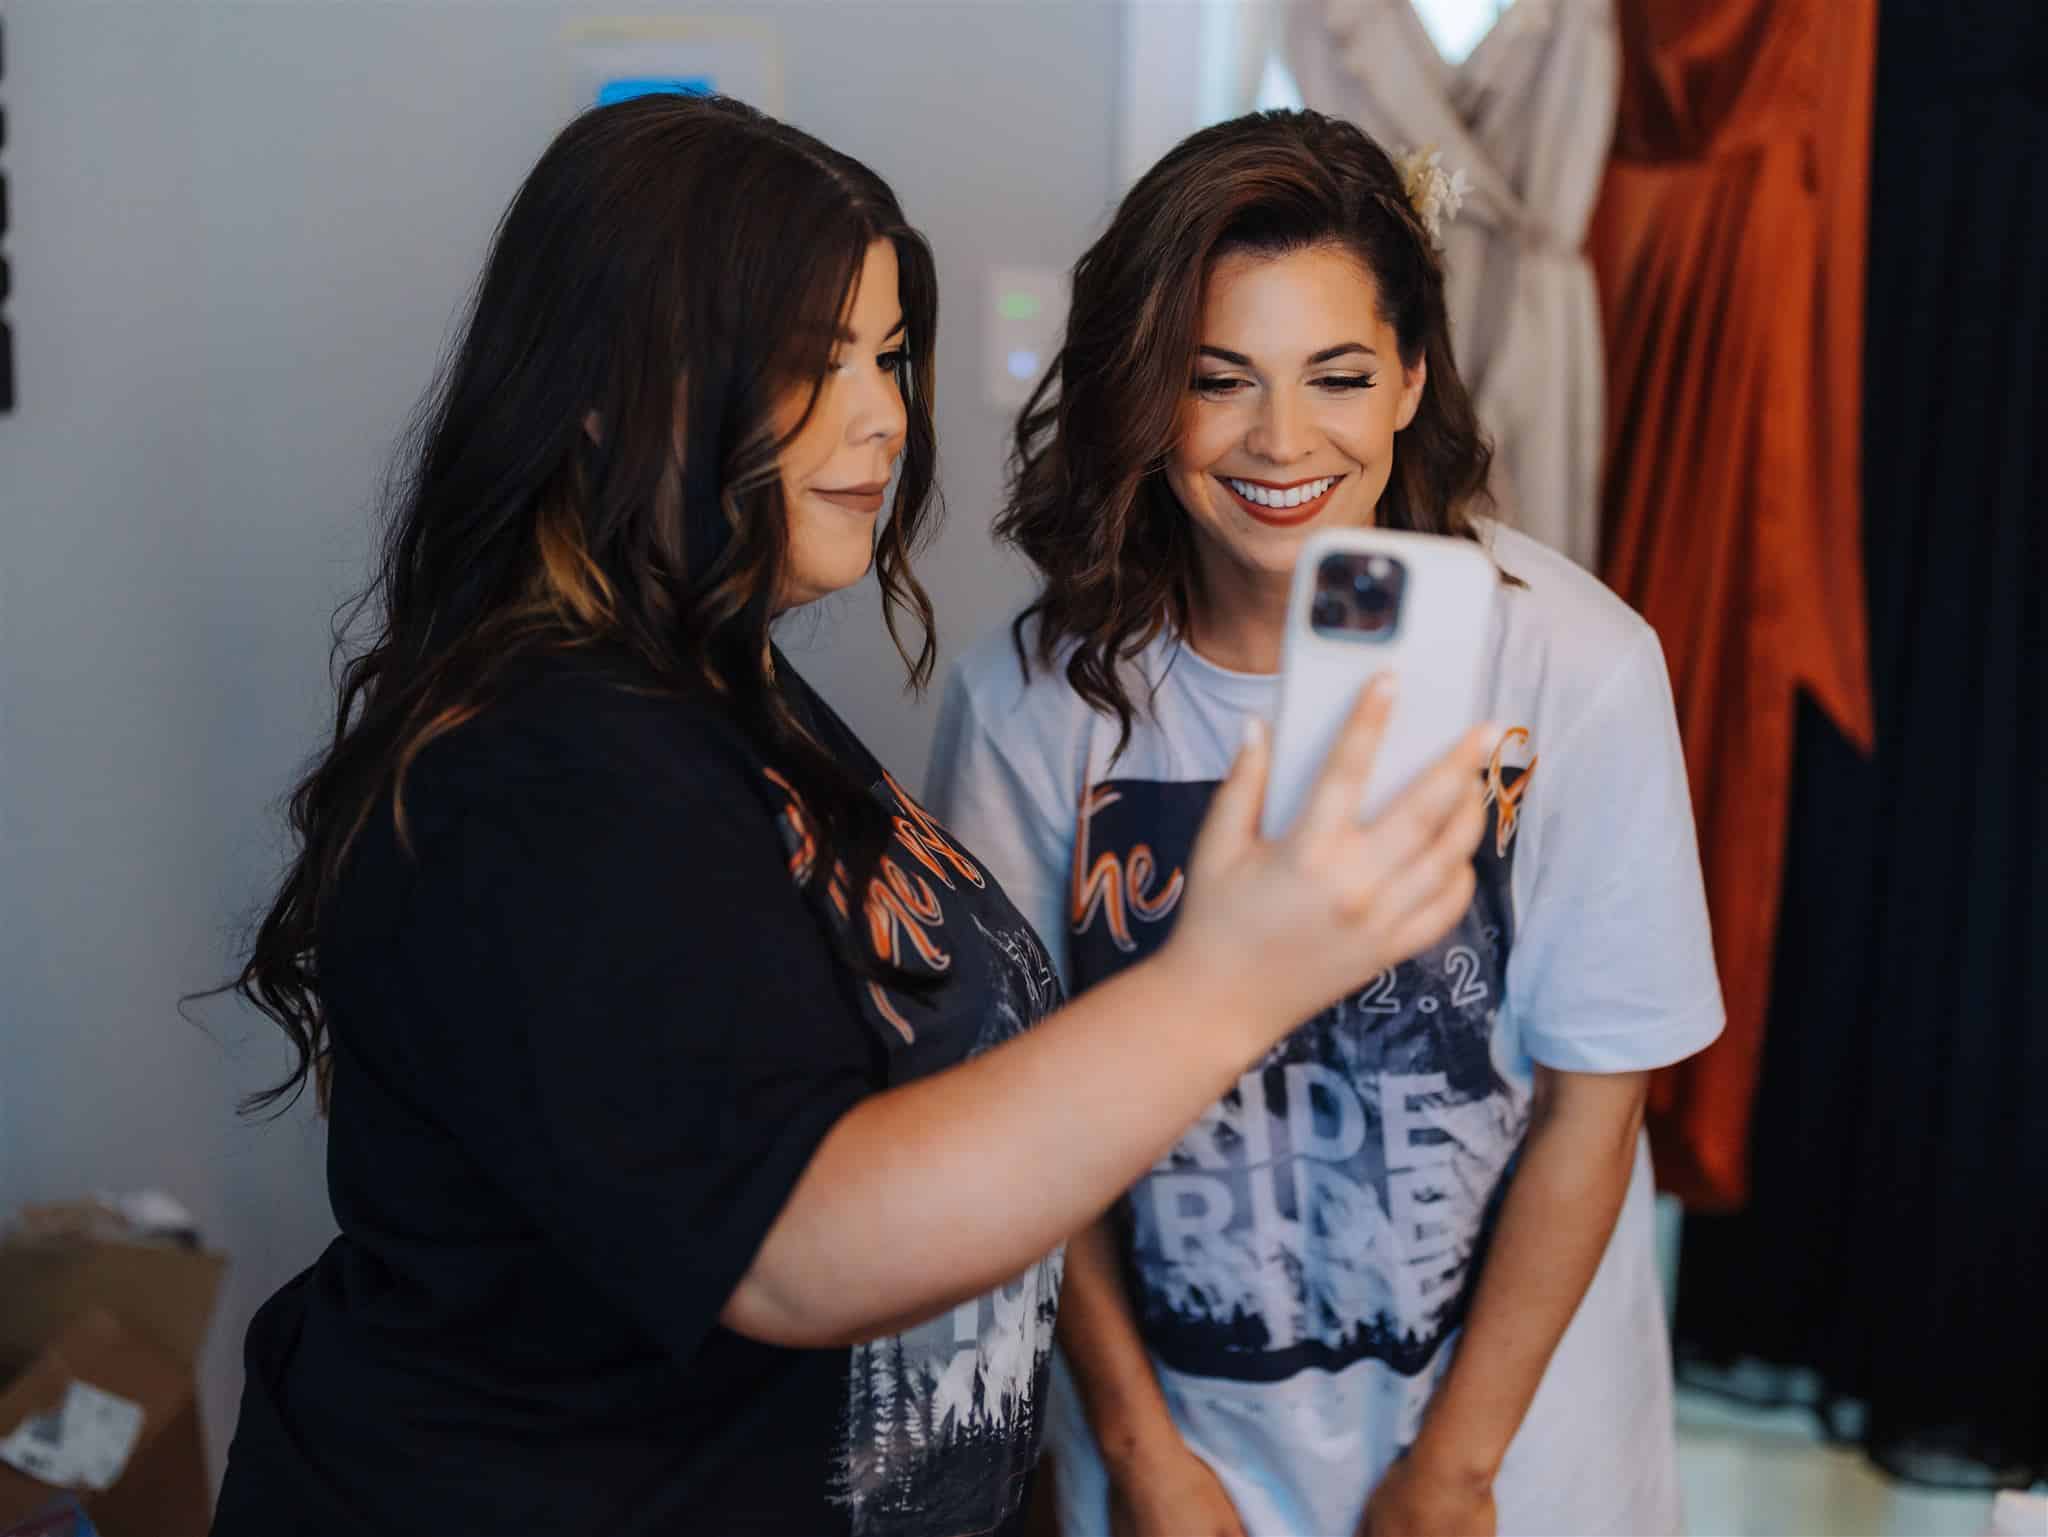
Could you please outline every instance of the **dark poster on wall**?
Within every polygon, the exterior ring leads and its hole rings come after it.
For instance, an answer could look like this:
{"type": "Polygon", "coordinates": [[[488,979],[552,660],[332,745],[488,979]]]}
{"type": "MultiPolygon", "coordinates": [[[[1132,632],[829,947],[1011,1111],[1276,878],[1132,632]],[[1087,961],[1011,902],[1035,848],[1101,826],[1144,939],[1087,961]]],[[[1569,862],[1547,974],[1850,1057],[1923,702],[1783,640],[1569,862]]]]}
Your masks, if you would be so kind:
{"type": "MultiPolygon", "coordinates": [[[[0,98],[0,414],[12,412],[14,405],[13,337],[6,317],[11,285],[11,273],[6,254],[6,237],[9,229],[7,185],[4,156],[7,144],[4,98],[0,98]]],[[[0,88],[4,88],[5,73],[4,20],[0,18],[0,88]]]]}

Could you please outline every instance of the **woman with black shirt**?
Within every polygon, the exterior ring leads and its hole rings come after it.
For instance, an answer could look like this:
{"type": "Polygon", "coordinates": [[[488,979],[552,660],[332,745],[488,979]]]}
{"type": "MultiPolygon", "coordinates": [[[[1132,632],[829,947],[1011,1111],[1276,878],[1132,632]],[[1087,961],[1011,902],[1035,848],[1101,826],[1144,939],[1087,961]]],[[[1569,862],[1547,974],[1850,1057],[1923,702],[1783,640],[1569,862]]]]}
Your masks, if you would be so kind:
{"type": "Polygon", "coordinates": [[[1065,1235],[1087,1224],[1253,1061],[1313,1009],[1437,938],[1468,903],[1481,818],[1477,735],[1371,826],[1352,819],[1387,703],[1369,699],[1337,751],[1302,834],[1278,844],[1256,836],[1265,745],[1251,736],[1196,848],[1175,940],[1156,957],[1065,1007],[1041,943],[974,856],[924,813],[772,647],[775,618],[875,572],[914,682],[931,671],[930,606],[908,569],[933,489],[931,254],[873,172],[736,103],[658,96],[587,113],[549,148],[504,217],[463,337],[425,414],[375,591],[379,629],[344,673],[333,738],[292,801],[300,847],[237,985],[291,1036],[299,1063],[280,1096],[314,1082],[329,1108],[329,1185],[341,1235],[250,1327],[246,1392],[215,1529],[221,1533],[921,1533],[994,1532],[1014,1524],[1033,1459],[1065,1235]]]}

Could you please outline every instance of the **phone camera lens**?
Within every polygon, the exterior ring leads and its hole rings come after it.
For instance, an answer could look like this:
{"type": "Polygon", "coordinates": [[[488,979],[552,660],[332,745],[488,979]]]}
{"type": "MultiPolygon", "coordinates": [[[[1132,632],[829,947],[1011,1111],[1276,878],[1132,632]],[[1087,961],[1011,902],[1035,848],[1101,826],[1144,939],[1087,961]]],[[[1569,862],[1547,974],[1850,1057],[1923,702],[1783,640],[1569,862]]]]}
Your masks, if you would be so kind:
{"type": "Polygon", "coordinates": [[[1313,626],[1319,630],[1341,629],[1345,627],[1348,614],[1346,606],[1340,598],[1326,592],[1317,594],[1312,607],[1311,618],[1313,626]]]}

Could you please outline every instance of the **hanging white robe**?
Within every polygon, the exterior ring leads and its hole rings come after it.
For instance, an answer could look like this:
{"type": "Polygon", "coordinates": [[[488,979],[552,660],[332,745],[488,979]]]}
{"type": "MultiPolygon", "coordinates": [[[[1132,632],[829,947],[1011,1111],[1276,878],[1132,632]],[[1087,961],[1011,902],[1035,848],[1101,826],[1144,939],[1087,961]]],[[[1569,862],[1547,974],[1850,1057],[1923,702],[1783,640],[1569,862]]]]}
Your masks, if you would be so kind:
{"type": "Polygon", "coordinates": [[[1497,444],[1494,489],[1502,516],[1590,569],[1597,563],[1603,430],[1604,365],[1594,278],[1581,248],[1614,133],[1619,83],[1613,0],[1516,0],[1460,65],[1447,63],[1409,0],[1291,0],[1285,26],[1285,58],[1309,107],[1354,121],[1396,156],[1410,148],[1436,148],[1447,171],[1464,169],[1470,182],[1464,209],[1445,231],[1448,300],[1456,355],[1486,429],[1497,444]]]}

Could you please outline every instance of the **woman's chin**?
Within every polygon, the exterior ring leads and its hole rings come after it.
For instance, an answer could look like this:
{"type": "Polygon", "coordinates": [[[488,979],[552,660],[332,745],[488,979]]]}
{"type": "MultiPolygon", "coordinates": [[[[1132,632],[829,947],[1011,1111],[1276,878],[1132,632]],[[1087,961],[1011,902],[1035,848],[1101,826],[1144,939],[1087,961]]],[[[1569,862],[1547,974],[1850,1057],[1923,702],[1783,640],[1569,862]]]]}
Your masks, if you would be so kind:
{"type": "Polygon", "coordinates": [[[779,611],[785,611],[821,601],[857,586],[867,577],[874,564],[872,548],[865,548],[857,553],[850,552],[843,557],[827,561],[813,561],[805,563],[792,573],[785,589],[788,595],[779,606],[779,611]]]}

